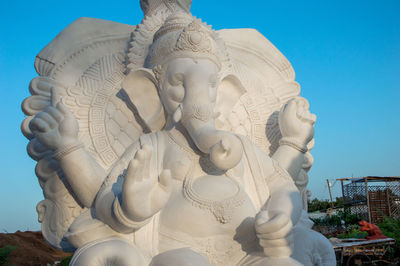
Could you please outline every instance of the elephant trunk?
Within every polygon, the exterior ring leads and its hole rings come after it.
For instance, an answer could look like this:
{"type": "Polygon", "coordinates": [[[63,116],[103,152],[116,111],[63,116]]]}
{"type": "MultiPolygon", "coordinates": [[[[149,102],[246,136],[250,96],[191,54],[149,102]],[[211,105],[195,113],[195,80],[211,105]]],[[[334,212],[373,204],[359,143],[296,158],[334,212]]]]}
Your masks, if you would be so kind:
{"type": "Polygon", "coordinates": [[[203,152],[210,155],[210,159],[216,167],[222,170],[228,170],[236,166],[242,158],[243,150],[241,141],[234,135],[228,132],[216,129],[213,114],[213,109],[210,105],[202,106],[198,106],[195,104],[188,108],[183,107],[183,110],[190,110],[187,114],[183,113],[182,122],[198,149],[203,152]]]}
{"type": "Polygon", "coordinates": [[[228,170],[236,166],[242,158],[243,150],[241,141],[234,135],[228,132],[215,129],[214,109],[215,101],[215,88],[210,87],[210,71],[201,65],[196,63],[187,71],[183,82],[185,89],[185,95],[183,100],[174,114],[173,118],[175,122],[180,121],[187,131],[193,141],[200,151],[210,155],[210,159],[215,166],[222,170],[228,170]]]}

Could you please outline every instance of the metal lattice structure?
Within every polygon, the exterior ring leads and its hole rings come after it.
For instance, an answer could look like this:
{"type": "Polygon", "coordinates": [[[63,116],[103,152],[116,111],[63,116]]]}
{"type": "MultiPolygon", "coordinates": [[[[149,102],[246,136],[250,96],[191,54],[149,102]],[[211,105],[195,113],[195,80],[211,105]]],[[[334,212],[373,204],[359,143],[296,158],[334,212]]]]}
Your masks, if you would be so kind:
{"type": "Polygon", "coordinates": [[[359,216],[361,219],[366,220],[371,223],[378,223],[382,221],[384,217],[390,217],[400,219],[400,177],[385,177],[367,176],[369,177],[355,178],[348,178],[336,179],[341,181],[344,207],[345,212],[359,216]]]}

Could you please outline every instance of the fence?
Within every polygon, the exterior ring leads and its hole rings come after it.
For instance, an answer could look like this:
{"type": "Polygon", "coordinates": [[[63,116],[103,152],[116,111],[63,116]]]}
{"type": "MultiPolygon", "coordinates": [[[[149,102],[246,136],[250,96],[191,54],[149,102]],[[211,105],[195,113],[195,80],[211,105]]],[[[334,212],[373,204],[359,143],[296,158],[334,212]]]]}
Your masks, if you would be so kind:
{"type": "Polygon", "coordinates": [[[366,220],[372,223],[378,223],[382,221],[385,216],[400,219],[400,177],[375,177],[367,176],[369,177],[355,178],[347,178],[339,179],[342,185],[343,201],[345,212],[357,215],[362,219],[366,220]]]}

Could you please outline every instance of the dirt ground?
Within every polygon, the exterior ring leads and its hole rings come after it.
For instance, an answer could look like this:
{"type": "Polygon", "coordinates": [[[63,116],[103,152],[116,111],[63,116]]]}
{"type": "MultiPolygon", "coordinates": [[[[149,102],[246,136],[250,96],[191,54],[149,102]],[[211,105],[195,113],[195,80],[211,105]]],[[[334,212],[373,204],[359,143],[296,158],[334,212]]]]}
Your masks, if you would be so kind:
{"type": "Polygon", "coordinates": [[[0,233],[0,248],[4,247],[8,245],[16,246],[16,249],[11,252],[5,265],[52,265],[55,261],[60,261],[64,258],[68,257],[72,255],[72,253],[67,253],[63,252],[51,247],[44,239],[41,232],[24,231],[26,232],[18,231],[14,233],[0,233]]]}

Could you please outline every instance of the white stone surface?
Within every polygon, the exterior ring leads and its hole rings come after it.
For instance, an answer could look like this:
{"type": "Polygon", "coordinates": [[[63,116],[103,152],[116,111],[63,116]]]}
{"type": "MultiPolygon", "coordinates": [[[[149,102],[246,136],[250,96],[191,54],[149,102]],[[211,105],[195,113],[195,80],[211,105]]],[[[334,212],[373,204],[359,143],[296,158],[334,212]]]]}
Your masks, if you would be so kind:
{"type": "Polygon", "coordinates": [[[44,237],[51,245],[64,250],[76,250],[71,265],[239,265],[330,265],[334,265],[333,249],[324,245],[326,239],[305,225],[310,221],[305,215],[308,177],[307,172],[312,166],[313,159],[309,152],[313,145],[315,115],[310,113],[308,102],[299,96],[300,88],[294,80],[294,72],[289,62],[267,39],[253,29],[215,30],[190,15],[190,0],[142,0],[141,5],[145,15],[141,24],[135,27],[91,18],[81,18],[70,25],[39,53],[34,66],[40,76],[30,83],[31,96],[24,101],[23,110],[27,116],[22,125],[22,131],[29,140],[28,154],[39,163],[35,169],[46,198],[37,207],[44,237]]]}

